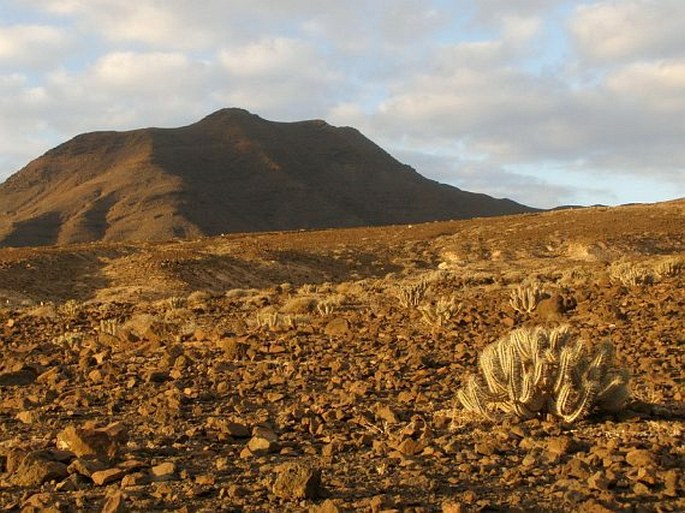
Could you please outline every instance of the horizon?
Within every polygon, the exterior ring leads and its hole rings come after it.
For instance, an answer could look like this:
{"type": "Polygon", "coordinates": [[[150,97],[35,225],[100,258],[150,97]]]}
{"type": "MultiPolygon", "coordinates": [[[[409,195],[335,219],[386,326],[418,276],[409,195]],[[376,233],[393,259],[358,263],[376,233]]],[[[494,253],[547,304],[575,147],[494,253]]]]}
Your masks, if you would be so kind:
{"type": "Polygon", "coordinates": [[[333,125],[354,127],[397,159],[428,178],[466,190],[542,208],[572,205],[651,203],[685,197],[685,148],[682,143],[685,114],[685,4],[676,0],[574,1],[526,1],[514,6],[502,0],[444,2],[407,0],[369,2],[362,16],[354,2],[331,1],[324,6],[309,1],[281,2],[266,0],[203,3],[201,7],[171,1],[162,6],[151,0],[123,6],[112,0],[37,0],[31,4],[8,0],[0,10],[0,93],[0,182],[52,148],[80,134],[95,131],[184,126],[225,107],[240,107],[268,120],[288,122],[320,118],[333,125]]]}

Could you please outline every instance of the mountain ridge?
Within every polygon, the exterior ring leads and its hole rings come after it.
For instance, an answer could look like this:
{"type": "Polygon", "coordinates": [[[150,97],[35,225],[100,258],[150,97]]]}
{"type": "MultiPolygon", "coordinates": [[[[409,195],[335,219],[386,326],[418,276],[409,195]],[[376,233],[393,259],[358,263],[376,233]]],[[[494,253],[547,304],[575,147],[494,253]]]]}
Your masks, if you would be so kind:
{"type": "Polygon", "coordinates": [[[535,210],[505,199],[496,199],[429,180],[408,165],[403,164],[352,127],[335,127],[322,120],[286,122],[268,121],[243,109],[227,108],[213,113],[192,124],[176,128],[145,128],[126,131],[98,131],[79,135],[59,145],[28,164],[0,186],[0,246],[31,246],[95,241],[158,240],[215,235],[222,233],[397,224],[530,212],[535,210]]]}

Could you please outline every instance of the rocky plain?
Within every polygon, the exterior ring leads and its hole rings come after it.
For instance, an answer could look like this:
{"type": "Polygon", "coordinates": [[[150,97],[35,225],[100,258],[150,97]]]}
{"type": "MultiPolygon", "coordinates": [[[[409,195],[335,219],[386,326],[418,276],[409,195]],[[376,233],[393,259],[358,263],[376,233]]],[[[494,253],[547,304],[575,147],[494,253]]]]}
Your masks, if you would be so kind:
{"type": "Polygon", "coordinates": [[[683,512],[685,501],[685,201],[658,204],[570,210],[483,219],[385,227],[237,235],[153,243],[95,243],[37,248],[0,249],[0,508],[4,511],[352,512],[683,512]],[[566,325],[590,346],[611,339],[619,362],[631,372],[631,397],[625,409],[612,415],[595,412],[570,425],[548,416],[524,420],[509,416],[488,420],[461,408],[455,393],[476,368],[481,349],[518,327],[566,325]],[[517,301],[526,290],[533,301],[517,301]]]}

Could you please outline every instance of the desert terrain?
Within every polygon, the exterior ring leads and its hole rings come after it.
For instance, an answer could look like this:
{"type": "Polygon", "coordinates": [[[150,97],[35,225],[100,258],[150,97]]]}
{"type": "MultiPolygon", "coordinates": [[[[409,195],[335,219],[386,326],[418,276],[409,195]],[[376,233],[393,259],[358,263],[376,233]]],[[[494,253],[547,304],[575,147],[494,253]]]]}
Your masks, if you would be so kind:
{"type": "Polygon", "coordinates": [[[685,200],[651,205],[583,209],[388,227],[239,234],[165,242],[100,242],[48,247],[0,248],[0,507],[3,511],[354,512],[685,512],[685,200]],[[594,412],[570,425],[548,415],[524,421],[508,415],[491,421],[464,410],[456,400],[456,392],[476,369],[482,348],[520,327],[565,325],[589,346],[610,339],[618,360],[631,374],[629,403],[617,414],[594,412]],[[535,291],[533,304],[516,301],[522,291],[535,291]]]}

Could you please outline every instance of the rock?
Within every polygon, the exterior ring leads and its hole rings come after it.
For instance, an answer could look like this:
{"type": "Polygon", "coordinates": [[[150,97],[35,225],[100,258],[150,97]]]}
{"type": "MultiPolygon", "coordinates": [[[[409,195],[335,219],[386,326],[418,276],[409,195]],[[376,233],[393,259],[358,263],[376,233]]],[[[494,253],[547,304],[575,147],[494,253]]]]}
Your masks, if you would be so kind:
{"type": "Polygon", "coordinates": [[[67,465],[54,460],[48,451],[34,451],[27,454],[22,461],[11,477],[11,481],[18,486],[31,487],[37,487],[48,481],[58,481],[68,477],[67,465]]]}
{"type": "Polygon", "coordinates": [[[221,338],[216,341],[216,346],[220,349],[224,351],[226,358],[235,360],[244,358],[247,354],[249,348],[250,348],[249,344],[234,338],[221,338]]]}
{"type": "Polygon", "coordinates": [[[32,384],[36,379],[36,372],[32,369],[23,369],[11,372],[0,373],[0,386],[24,386],[32,384]]]}
{"type": "Polygon", "coordinates": [[[350,326],[349,321],[343,318],[334,318],[327,323],[324,329],[324,334],[331,337],[340,336],[340,337],[349,335],[350,331],[350,326]]]}
{"type": "Polygon", "coordinates": [[[135,473],[128,474],[123,477],[121,481],[121,487],[124,488],[129,487],[140,486],[148,484],[151,482],[151,477],[149,474],[142,472],[133,472],[135,473]]]}
{"type": "Polygon", "coordinates": [[[32,495],[21,504],[21,513],[61,513],[67,511],[68,509],[65,504],[61,503],[56,494],[44,493],[39,493],[32,495]]]}
{"type": "Polygon", "coordinates": [[[78,457],[83,457],[90,456],[105,461],[115,457],[118,451],[118,446],[106,429],[96,429],[91,426],[85,426],[81,428],[72,425],[57,434],[57,446],[58,448],[70,451],[78,457]]]}
{"type": "Polygon", "coordinates": [[[372,513],[378,513],[382,511],[394,508],[395,504],[391,496],[386,494],[382,495],[377,495],[371,498],[369,505],[372,513]]]}
{"type": "Polygon", "coordinates": [[[341,513],[341,510],[333,500],[327,498],[323,503],[319,505],[315,505],[309,508],[309,513],[341,513]]]}
{"type": "Polygon", "coordinates": [[[675,469],[671,469],[664,473],[663,478],[664,488],[664,494],[670,497],[677,497],[679,493],[679,488],[678,484],[679,480],[678,471],[675,469]]]}
{"type": "Polygon", "coordinates": [[[321,496],[322,492],[321,477],[320,471],[300,463],[292,462],[284,464],[276,468],[278,475],[272,490],[274,494],[281,498],[289,500],[298,499],[313,499],[321,496]]]}
{"type": "Polygon", "coordinates": [[[125,513],[129,510],[126,505],[123,493],[121,491],[117,491],[112,494],[106,498],[102,508],[101,513],[125,513]]]}
{"type": "Polygon", "coordinates": [[[497,447],[496,443],[490,440],[484,440],[486,441],[479,442],[475,444],[474,449],[476,453],[481,455],[488,456],[493,455],[497,451],[497,447]]]}
{"type": "Polygon", "coordinates": [[[225,432],[231,436],[237,438],[250,438],[250,431],[248,427],[242,424],[234,422],[229,422],[225,424],[225,432]]]}
{"type": "Polygon", "coordinates": [[[603,490],[607,490],[610,482],[606,478],[603,473],[598,471],[588,478],[587,483],[590,488],[593,489],[602,491],[603,490]]]}
{"type": "Polygon", "coordinates": [[[449,501],[442,503],[442,510],[441,508],[442,513],[462,513],[465,511],[464,510],[461,504],[450,501],[449,501]]]}
{"type": "Polygon", "coordinates": [[[120,480],[125,474],[124,470],[117,468],[109,468],[111,469],[102,470],[94,472],[91,477],[95,485],[100,486],[108,484],[112,482],[120,480]]]}
{"type": "Polygon", "coordinates": [[[253,435],[246,446],[253,455],[262,455],[275,452],[278,450],[278,436],[271,429],[260,427],[256,427],[253,431],[253,435]]]}
{"type": "Polygon", "coordinates": [[[379,405],[375,412],[376,419],[386,422],[390,424],[395,424],[399,422],[399,418],[397,413],[393,409],[386,405],[379,405]]]}
{"type": "Polygon", "coordinates": [[[68,472],[71,474],[78,474],[89,478],[94,473],[106,469],[106,464],[96,459],[76,458],[68,467],[68,472]]]}
{"type": "Polygon", "coordinates": [[[650,451],[642,449],[633,449],[628,452],[625,457],[626,461],[633,467],[652,467],[656,465],[656,462],[654,456],[650,451]]]}
{"type": "Polygon", "coordinates": [[[553,461],[574,451],[576,445],[571,437],[565,436],[556,437],[550,438],[547,443],[547,455],[549,460],[553,461]]]}
{"type": "Polygon", "coordinates": [[[165,462],[154,466],[150,469],[150,473],[154,481],[163,481],[172,480],[176,478],[176,465],[172,462],[165,462]]]}
{"type": "Polygon", "coordinates": [[[560,320],[563,318],[563,314],[566,312],[566,308],[564,299],[560,294],[556,294],[548,298],[543,299],[538,303],[535,309],[536,315],[542,319],[549,321],[560,320]]]}

